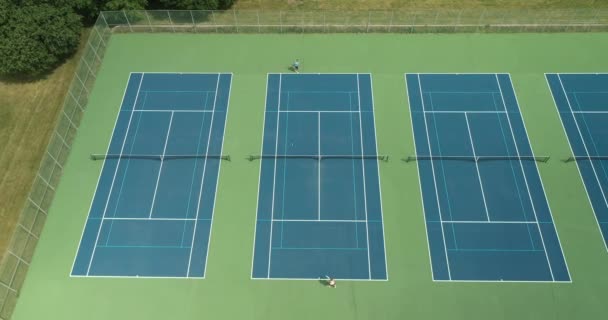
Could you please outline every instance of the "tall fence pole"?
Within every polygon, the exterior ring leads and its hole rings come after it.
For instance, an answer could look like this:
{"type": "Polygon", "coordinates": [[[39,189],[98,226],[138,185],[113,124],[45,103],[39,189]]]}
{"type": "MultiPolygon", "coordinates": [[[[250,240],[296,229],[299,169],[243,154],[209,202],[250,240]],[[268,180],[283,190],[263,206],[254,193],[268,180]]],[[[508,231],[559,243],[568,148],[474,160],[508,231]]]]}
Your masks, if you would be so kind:
{"type": "Polygon", "coordinates": [[[125,10],[121,11],[123,12],[125,19],[129,27],[130,32],[133,32],[133,30],[130,23],[125,10]]]}

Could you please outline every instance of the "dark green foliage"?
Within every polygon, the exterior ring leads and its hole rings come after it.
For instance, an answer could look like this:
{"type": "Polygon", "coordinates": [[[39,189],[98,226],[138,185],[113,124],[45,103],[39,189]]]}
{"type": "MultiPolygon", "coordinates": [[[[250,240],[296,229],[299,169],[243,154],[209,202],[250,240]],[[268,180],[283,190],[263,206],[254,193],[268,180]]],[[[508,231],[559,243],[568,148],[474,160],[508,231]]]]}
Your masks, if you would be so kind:
{"type": "Polygon", "coordinates": [[[224,0],[159,0],[167,9],[179,9],[206,10],[215,10],[219,8],[219,2],[224,0]]]}
{"type": "Polygon", "coordinates": [[[236,0],[219,0],[219,5],[218,9],[225,10],[223,9],[228,9],[233,5],[236,0]]]}
{"type": "Polygon", "coordinates": [[[23,3],[19,4],[4,2],[0,4],[0,75],[26,77],[40,75],[52,69],[75,51],[80,40],[81,26],[80,17],[68,6],[54,6],[44,3],[23,3]]]}

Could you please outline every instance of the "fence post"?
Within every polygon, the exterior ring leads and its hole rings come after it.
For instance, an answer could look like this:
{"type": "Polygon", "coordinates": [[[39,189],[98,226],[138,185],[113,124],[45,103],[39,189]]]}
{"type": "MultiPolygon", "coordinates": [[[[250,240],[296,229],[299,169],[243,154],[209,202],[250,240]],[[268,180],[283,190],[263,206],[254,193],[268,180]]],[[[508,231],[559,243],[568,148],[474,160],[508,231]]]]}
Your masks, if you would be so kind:
{"type": "Polygon", "coordinates": [[[237,34],[239,32],[238,21],[236,13],[236,11],[237,10],[233,9],[234,22],[235,24],[237,34]]]}
{"type": "Polygon", "coordinates": [[[170,11],[168,9],[167,11],[168,17],[171,25],[172,27],[173,32],[175,33],[175,28],[170,15],[170,11]]]}
{"type": "Polygon", "coordinates": [[[391,11],[391,18],[389,24],[388,32],[390,33],[392,28],[394,15],[394,11],[391,11]]]}
{"type": "Polygon", "coordinates": [[[326,12],[324,10],[323,13],[323,31],[326,32],[327,32],[326,16],[326,12]]]}
{"type": "Polygon", "coordinates": [[[197,28],[196,23],[193,16],[192,10],[189,10],[189,14],[190,13],[193,25],[193,28],[195,32],[197,32],[197,28]]]}
{"type": "Polygon", "coordinates": [[[281,34],[283,32],[283,28],[282,15],[282,11],[279,11],[280,25],[280,30],[281,34]]]}
{"type": "Polygon", "coordinates": [[[148,12],[146,9],[145,12],[144,10],[148,23],[149,23],[150,31],[153,32],[154,30],[152,26],[151,21],[149,17],[148,12]]]}
{"type": "Polygon", "coordinates": [[[371,11],[368,11],[368,18],[366,26],[366,33],[369,33],[369,29],[371,17],[371,11]]]}
{"type": "Polygon", "coordinates": [[[105,16],[104,12],[100,12],[102,13],[100,14],[104,21],[106,25],[106,27],[110,28],[105,17],[105,16]]]}
{"type": "Polygon", "coordinates": [[[219,33],[218,28],[215,16],[215,11],[213,10],[212,9],[211,14],[216,33],[219,33]]]}
{"type": "Polygon", "coordinates": [[[97,29],[97,28],[94,27],[93,30],[94,28],[97,34],[100,38],[100,39],[104,46],[105,48],[106,44],[105,41],[104,41],[102,36],[97,29]]]}
{"type": "Polygon", "coordinates": [[[477,30],[479,31],[481,26],[482,29],[483,27],[483,19],[486,12],[486,9],[484,8],[479,17],[478,21],[477,25],[478,23],[477,30]]]}
{"type": "Polygon", "coordinates": [[[125,17],[125,18],[130,30],[130,32],[133,32],[131,25],[127,16],[125,10],[122,10],[123,14],[125,17]]]}

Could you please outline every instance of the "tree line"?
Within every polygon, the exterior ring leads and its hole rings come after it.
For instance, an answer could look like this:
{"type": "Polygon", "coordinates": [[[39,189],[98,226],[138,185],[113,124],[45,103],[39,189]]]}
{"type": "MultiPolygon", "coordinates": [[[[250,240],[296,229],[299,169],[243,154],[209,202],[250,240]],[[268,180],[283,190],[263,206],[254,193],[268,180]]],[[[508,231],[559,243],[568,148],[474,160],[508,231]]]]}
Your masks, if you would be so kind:
{"type": "Polygon", "coordinates": [[[25,78],[36,77],[51,71],[74,53],[78,47],[83,26],[92,25],[101,10],[181,9],[212,10],[227,9],[237,0],[0,0],[0,75],[12,78],[25,78]]]}

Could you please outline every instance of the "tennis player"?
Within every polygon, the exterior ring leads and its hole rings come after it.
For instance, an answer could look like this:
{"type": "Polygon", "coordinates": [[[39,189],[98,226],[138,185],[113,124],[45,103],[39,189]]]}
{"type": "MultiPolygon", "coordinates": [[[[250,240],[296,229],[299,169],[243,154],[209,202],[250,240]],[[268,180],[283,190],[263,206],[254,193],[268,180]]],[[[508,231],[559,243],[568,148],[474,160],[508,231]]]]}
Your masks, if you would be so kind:
{"type": "Polygon", "coordinates": [[[336,288],[336,280],[328,276],[326,276],[327,282],[328,287],[332,288],[336,288]]]}
{"type": "Polygon", "coordinates": [[[293,64],[293,68],[296,73],[299,73],[299,68],[300,64],[299,59],[296,59],[294,63],[293,64]]]}

